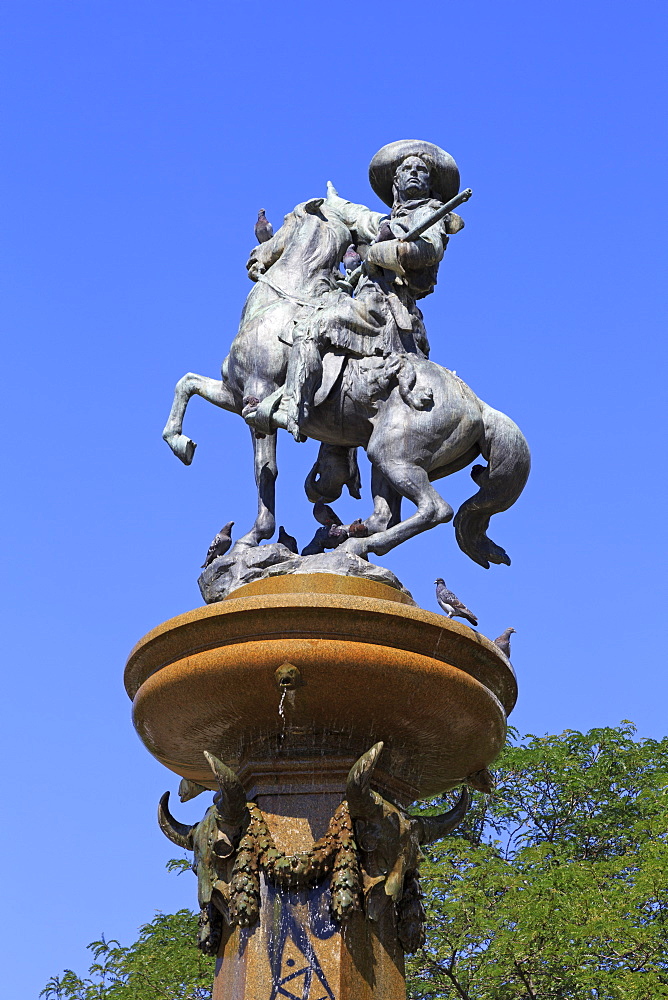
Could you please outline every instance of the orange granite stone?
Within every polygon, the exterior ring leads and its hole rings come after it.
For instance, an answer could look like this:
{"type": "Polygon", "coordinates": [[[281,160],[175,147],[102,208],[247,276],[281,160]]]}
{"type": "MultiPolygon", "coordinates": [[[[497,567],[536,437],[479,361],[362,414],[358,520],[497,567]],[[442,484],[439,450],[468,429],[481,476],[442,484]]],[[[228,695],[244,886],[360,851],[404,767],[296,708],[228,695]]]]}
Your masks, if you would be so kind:
{"type": "Polygon", "coordinates": [[[468,626],[416,607],[406,596],[386,586],[355,578],[318,574],[312,590],[304,590],[309,575],[275,577],[242,587],[223,602],[198,608],[158,626],[136,645],[126,667],[126,687],[133,700],[134,723],[148,750],[174,772],[214,788],[202,751],[209,750],[236,770],[250,773],[252,760],[301,759],[317,773],[320,759],[341,758],[343,772],[378,739],[387,744],[380,767],[405,786],[406,800],[437,794],[493,761],[505,741],[505,717],[515,704],[516,686],[512,668],[494,644],[468,626]],[[274,673],[285,662],[297,666],[303,683],[283,700],[274,673]]]}
{"type": "MultiPolygon", "coordinates": [[[[407,594],[370,580],[326,574],[274,576],[240,588],[220,603],[198,608],[158,626],[139,642],[129,657],[125,677],[136,729],[149,751],[169,769],[214,790],[216,785],[202,751],[214,753],[238,774],[248,794],[261,808],[278,848],[288,854],[307,849],[322,835],[345,792],[346,777],[351,765],[379,739],[385,744],[373,781],[384,796],[403,805],[448,790],[493,762],[505,741],[506,719],[518,694],[511,665],[492,642],[466,625],[418,608],[407,594]]],[[[405,1000],[403,959],[391,906],[375,924],[356,913],[343,930],[334,923],[328,909],[328,883],[291,893],[263,882],[260,923],[254,928],[226,930],[217,964],[214,1000],[274,1000],[293,996],[303,1000],[405,1000]]]]}

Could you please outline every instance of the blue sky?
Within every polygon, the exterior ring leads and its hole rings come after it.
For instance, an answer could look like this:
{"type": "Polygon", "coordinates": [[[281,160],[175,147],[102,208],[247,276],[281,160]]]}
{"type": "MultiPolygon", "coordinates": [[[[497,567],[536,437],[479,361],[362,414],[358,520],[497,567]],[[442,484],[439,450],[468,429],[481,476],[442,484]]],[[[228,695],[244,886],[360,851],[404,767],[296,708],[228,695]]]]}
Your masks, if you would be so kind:
{"type": "MultiPolygon", "coordinates": [[[[4,392],[4,708],[0,735],[5,766],[3,997],[35,998],[49,976],[66,966],[83,969],[86,943],[102,933],[128,941],[155,910],[194,904],[195,879],[163,872],[172,849],[155,825],[156,800],[177,781],[148,755],[134,734],[121,678],[124,661],[135,641],[155,624],[201,603],[195,580],[210,539],[226,520],[250,525],[255,501],[247,430],[240,419],[194,400],[186,429],[200,443],[194,464],[186,470],[159,437],[176,380],[188,369],[217,377],[249,287],[244,267],[259,206],[275,224],[298,202],[323,193],[328,178],[349,198],[380,208],[367,183],[367,162],[382,144],[405,136],[430,139],[453,153],[474,196],[462,212],[467,228],[452,240],[425,313],[434,359],[456,370],[482,398],[518,421],[533,448],[534,472],[521,501],[494,521],[492,536],[508,549],[514,564],[484,571],[458,551],[451,526],[441,527],[384,558],[424,607],[435,610],[432,581],[440,574],[479,616],[481,630],[492,637],[512,623],[521,699],[511,721],[523,732],[554,732],[634,720],[643,736],[665,735],[665,471],[664,446],[666,203],[666,6],[652,2],[497,3],[344,4],[16,0],[2,4],[1,22],[4,392]]],[[[316,448],[280,437],[279,520],[304,542],[315,524],[300,487],[316,448]]],[[[439,485],[455,508],[475,489],[465,471],[439,485]]],[[[364,517],[369,506],[368,475],[363,503],[340,503],[340,514],[364,517]]],[[[203,810],[198,799],[178,814],[194,820],[203,810]]]]}

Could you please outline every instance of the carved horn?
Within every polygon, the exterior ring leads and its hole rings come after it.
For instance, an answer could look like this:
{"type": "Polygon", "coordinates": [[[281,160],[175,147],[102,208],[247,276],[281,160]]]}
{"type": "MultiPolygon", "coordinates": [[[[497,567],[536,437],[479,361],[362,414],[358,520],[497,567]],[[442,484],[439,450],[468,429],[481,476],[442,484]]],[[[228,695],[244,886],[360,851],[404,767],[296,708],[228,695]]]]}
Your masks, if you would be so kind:
{"type": "Polygon", "coordinates": [[[383,741],[377,743],[357,760],[351,769],[347,778],[346,797],[351,814],[355,819],[377,820],[379,809],[382,814],[382,798],[370,788],[370,781],[380,755],[384,747],[383,741]]]}
{"type": "Polygon", "coordinates": [[[206,787],[189,779],[183,778],[179,785],[179,798],[182,804],[192,799],[206,790],[206,787]]]}
{"type": "Polygon", "coordinates": [[[419,821],[422,827],[420,838],[420,844],[429,844],[448,835],[464,818],[468,809],[470,801],[468,790],[464,787],[455,806],[447,813],[432,817],[426,816],[419,817],[419,821]]]}
{"type": "Polygon", "coordinates": [[[193,841],[192,834],[194,827],[183,824],[174,819],[169,810],[169,790],[161,797],[158,808],[158,820],[161,830],[172,842],[178,846],[188,850],[193,850],[193,841]]]}
{"type": "Polygon", "coordinates": [[[204,751],[205,756],[218,782],[221,794],[220,799],[216,802],[216,806],[219,820],[223,823],[235,827],[241,826],[246,812],[246,798],[245,791],[237,775],[221,761],[211,753],[204,751]]]}

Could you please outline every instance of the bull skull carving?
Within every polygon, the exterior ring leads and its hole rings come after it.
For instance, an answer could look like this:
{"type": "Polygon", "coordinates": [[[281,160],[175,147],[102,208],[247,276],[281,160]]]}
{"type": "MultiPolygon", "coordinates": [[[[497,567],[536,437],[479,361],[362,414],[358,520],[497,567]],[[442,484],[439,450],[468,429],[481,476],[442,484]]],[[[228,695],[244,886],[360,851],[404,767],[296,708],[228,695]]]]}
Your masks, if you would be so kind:
{"type": "MultiPolygon", "coordinates": [[[[421,847],[447,835],[461,822],[468,808],[469,796],[465,787],[455,806],[446,813],[433,817],[412,817],[371,789],[371,778],[384,745],[380,741],[357,761],[348,775],[346,799],[349,813],[355,824],[357,843],[363,855],[365,906],[369,919],[377,921],[389,919],[395,922],[398,936],[405,951],[415,951],[424,941],[424,916],[418,879],[421,847]]],[[[249,863],[256,877],[258,869],[268,872],[263,843],[273,844],[257,807],[251,806],[260,815],[253,820],[247,806],[243,787],[235,774],[211,753],[204,753],[220,787],[213,802],[200,823],[189,825],[180,823],[169,812],[169,792],[162,796],[158,810],[159,825],[167,837],[180,848],[194,851],[193,870],[197,873],[200,914],[199,948],[207,954],[217,954],[225,921],[239,923],[239,888],[234,881],[240,878],[247,896],[249,863]],[[239,850],[235,863],[232,857],[239,850]]],[[[295,862],[313,864],[324,846],[318,841],[313,848],[313,856],[279,856],[294,869],[295,862]]],[[[183,801],[199,793],[189,782],[180,795],[183,801]]],[[[344,849],[338,840],[334,844],[339,853],[344,849]]],[[[349,837],[352,846],[354,862],[354,841],[349,837]]]]}
{"type": "Polygon", "coordinates": [[[227,888],[231,875],[231,857],[235,850],[248,817],[244,789],[234,772],[213,755],[205,751],[205,756],[220,786],[212,804],[201,821],[193,825],[185,825],[176,820],[169,811],[169,791],[162,796],[158,809],[158,822],[164,834],[177,846],[194,852],[193,869],[198,877],[198,901],[201,909],[199,941],[200,948],[207,954],[216,954],[221,939],[223,919],[227,914],[227,888]]]}
{"type": "Polygon", "coordinates": [[[416,951],[424,941],[424,913],[417,879],[419,864],[422,857],[421,846],[431,843],[449,834],[463,820],[469,805],[469,793],[464,787],[456,805],[444,814],[432,817],[412,817],[372,789],[370,783],[384,744],[379,741],[357,761],[349,773],[346,794],[351,815],[355,821],[356,840],[364,855],[364,878],[367,916],[373,920],[382,920],[391,903],[396,914],[398,936],[405,951],[416,951]]]}

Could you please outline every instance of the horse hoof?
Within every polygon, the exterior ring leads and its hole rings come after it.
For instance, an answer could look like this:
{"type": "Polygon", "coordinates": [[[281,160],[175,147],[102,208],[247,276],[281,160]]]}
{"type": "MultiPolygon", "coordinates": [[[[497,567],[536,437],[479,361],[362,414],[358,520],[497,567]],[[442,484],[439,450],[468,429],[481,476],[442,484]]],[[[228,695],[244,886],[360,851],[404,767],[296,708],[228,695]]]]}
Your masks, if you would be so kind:
{"type": "Polygon", "coordinates": [[[180,434],[167,442],[174,453],[185,465],[189,466],[192,462],[196,447],[196,443],[184,435],[180,434]]]}
{"type": "Polygon", "coordinates": [[[364,559],[368,559],[368,543],[367,539],[356,537],[350,537],[341,544],[340,548],[364,559]]]}
{"type": "Polygon", "coordinates": [[[490,549],[487,555],[490,562],[497,564],[510,566],[511,562],[510,558],[504,549],[494,543],[490,543],[490,549]]]}

